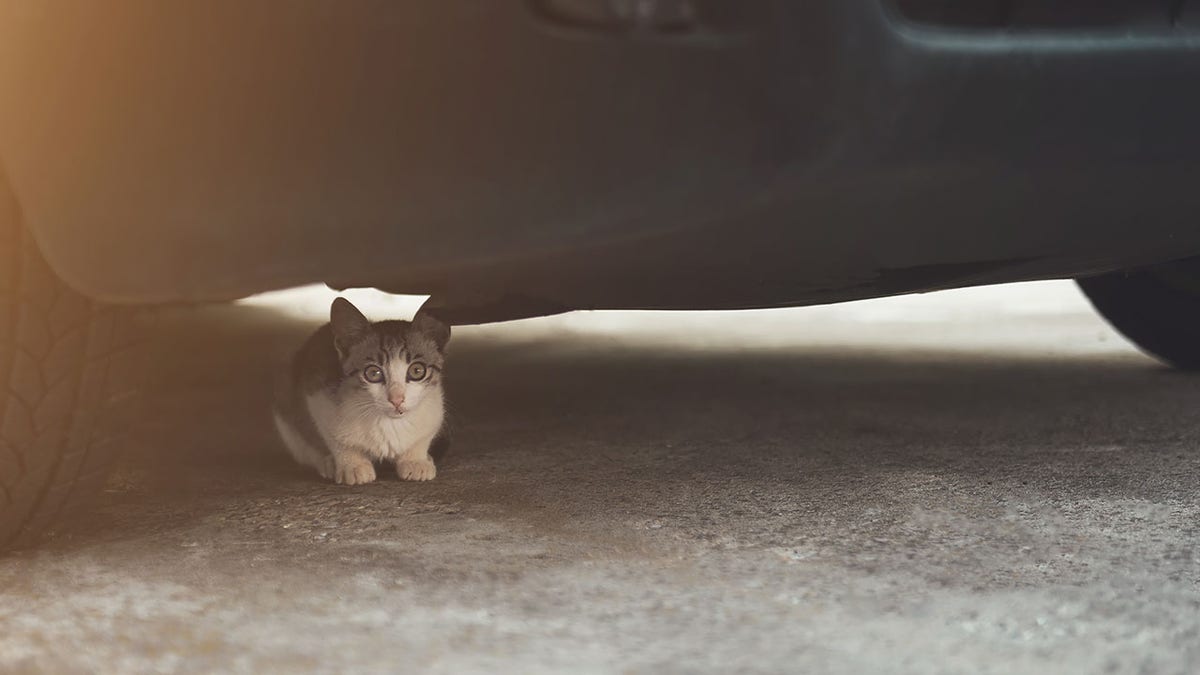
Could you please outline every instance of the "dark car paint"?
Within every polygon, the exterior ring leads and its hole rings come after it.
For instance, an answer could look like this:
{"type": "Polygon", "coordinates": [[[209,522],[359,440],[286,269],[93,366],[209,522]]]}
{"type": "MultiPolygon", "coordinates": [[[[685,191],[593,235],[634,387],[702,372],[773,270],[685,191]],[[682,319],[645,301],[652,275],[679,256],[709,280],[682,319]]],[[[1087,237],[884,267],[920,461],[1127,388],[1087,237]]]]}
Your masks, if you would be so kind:
{"type": "Polygon", "coordinates": [[[125,303],[216,300],[315,281],[434,295],[463,322],[579,308],[727,308],[796,305],[991,282],[1076,276],[1200,254],[1200,32],[1182,24],[1110,30],[1016,32],[916,25],[879,0],[700,2],[701,26],[685,32],[617,32],[555,23],[525,3],[445,0],[276,3],[121,1],[103,4],[80,2],[6,3],[0,9],[0,159],[23,218],[57,271],[71,284],[96,297],[125,303]]]}

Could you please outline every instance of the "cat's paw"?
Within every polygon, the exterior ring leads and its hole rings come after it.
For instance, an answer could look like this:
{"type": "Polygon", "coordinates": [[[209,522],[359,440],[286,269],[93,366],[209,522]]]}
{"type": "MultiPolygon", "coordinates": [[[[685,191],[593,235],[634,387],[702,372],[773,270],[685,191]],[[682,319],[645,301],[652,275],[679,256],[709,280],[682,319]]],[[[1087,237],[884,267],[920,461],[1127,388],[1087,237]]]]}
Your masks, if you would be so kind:
{"type": "Polygon", "coordinates": [[[364,458],[356,458],[334,462],[333,477],[336,483],[346,485],[357,485],[373,482],[376,478],[376,473],[373,464],[364,458]]]}
{"type": "Polygon", "coordinates": [[[401,480],[412,481],[426,481],[434,479],[436,475],[436,467],[432,459],[427,457],[419,460],[401,460],[396,463],[397,474],[401,480]]]}

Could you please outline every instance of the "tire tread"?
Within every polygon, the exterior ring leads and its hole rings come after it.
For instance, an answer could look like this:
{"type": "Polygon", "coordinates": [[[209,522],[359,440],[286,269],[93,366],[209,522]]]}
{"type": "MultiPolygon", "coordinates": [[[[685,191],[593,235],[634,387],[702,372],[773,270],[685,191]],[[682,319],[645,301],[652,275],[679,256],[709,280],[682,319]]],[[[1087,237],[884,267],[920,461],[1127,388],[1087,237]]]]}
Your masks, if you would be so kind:
{"type": "Polygon", "coordinates": [[[28,234],[3,212],[5,196],[0,185],[0,293],[0,550],[30,544],[44,531],[64,521],[98,491],[121,443],[114,442],[128,416],[118,410],[136,404],[130,382],[140,380],[140,373],[128,369],[137,360],[124,358],[145,331],[117,329],[118,324],[136,320],[140,311],[109,307],[95,303],[67,288],[48,267],[28,234]]]}

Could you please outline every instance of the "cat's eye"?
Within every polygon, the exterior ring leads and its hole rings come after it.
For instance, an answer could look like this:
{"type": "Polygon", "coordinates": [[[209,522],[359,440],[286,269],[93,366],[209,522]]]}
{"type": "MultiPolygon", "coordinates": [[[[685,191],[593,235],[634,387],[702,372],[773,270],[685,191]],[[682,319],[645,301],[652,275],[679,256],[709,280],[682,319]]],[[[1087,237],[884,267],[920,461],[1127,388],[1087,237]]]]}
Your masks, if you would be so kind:
{"type": "Polygon", "coordinates": [[[425,379],[427,372],[427,368],[424,363],[414,362],[408,367],[407,376],[410,381],[419,381],[425,379]]]}
{"type": "Polygon", "coordinates": [[[384,373],[380,367],[373,365],[368,365],[363,371],[363,378],[368,382],[378,384],[384,382],[384,373]]]}

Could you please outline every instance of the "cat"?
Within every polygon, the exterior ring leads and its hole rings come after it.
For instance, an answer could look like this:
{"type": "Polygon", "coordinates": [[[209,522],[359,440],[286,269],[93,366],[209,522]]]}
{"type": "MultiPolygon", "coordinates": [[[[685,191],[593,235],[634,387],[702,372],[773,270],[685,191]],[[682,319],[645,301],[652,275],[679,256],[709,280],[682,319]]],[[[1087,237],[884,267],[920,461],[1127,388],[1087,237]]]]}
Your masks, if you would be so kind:
{"type": "Polygon", "coordinates": [[[315,469],[322,477],[348,486],[369,483],[376,479],[375,463],[393,463],[401,480],[426,481],[436,477],[435,458],[446,437],[443,433],[444,414],[443,371],[451,327],[422,310],[410,321],[384,321],[372,323],[349,301],[339,296],[330,307],[330,322],[317,330],[300,349],[277,386],[274,414],[276,429],[295,461],[315,469]]]}

